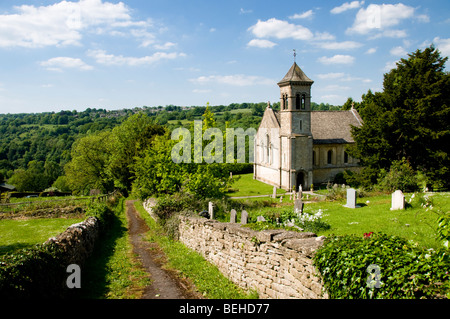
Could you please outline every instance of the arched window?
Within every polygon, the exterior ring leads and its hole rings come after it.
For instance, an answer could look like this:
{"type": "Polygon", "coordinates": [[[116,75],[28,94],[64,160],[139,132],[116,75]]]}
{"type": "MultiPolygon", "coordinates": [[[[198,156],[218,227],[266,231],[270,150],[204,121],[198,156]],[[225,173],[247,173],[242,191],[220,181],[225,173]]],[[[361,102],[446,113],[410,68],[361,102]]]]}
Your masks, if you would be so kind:
{"type": "Polygon", "coordinates": [[[306,105],[306,95],[304,94],[302,94],[301,101],[301,109],[305,109],[306,105]]]}
{"type": "Polygon", "coordinates": [[[296,94],[296,109],[299,110],[301,105],[301,103],[300,94],[296,94]]]}
{"type": "Polygon", "coordinates": [[[313,165],[316,165],[316,151],[313,151],[313,165]]]}
{"type": "Polygon", "coordinates": [[[327,153],[327,164],[332,164],[332,150],[329,150],[327,153]]]}
{"type": "Polygon", "coordinates": [[[344,152],[344,163],[348,163],[348,158],[349,160],[348,155],[348,154],[345,150],[344,152]]]}

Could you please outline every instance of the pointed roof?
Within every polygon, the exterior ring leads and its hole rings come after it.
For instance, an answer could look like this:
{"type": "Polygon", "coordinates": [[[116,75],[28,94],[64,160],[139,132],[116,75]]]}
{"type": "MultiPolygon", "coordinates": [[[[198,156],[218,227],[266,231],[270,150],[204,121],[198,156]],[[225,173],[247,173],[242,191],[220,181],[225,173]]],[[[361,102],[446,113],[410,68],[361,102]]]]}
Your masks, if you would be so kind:
{"type": "Polygon", "coordinates": [[[290,69],[285,76],[278,84],[280,86],[292,83],[304,85],[311,85],[315,82],[306,76],[306,75],[294,61],[294,63],[290,69]]]}

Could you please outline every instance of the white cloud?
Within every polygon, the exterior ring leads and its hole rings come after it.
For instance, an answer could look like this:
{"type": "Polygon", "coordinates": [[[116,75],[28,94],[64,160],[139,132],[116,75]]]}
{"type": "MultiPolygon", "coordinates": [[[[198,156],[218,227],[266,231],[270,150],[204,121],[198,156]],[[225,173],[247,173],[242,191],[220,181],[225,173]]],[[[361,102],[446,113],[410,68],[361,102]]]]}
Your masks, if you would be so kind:
{"type": "Polygon", "coordinates": [[[254,76],[239,74],[234,75],[221,75],[201,76],[197,78],[191,79],[188,81],[199,84],[203,84],[216,83],[229,85],[236,86],[242,86],[265,85],[272,85],[276,82],[274,80],[258,76],[254,76]]]}
{"type": "MultiPolygon", "coordinates": [[[[106,2],[102,0],[79,0],[78,2],[62,1],[46,6],[23,5],[14,7],[14,13],[0,15],[0,47],[20,47],[37,48],[49,46],[58,46],[81,45],[81,41],[85,33],[104,34],[115,36],[123,36],[127,34],[114,29],[121,28],[132,28],[136,30],[144,30],[151,26],[151,21],[133,21],[128,8],[123,2],[115,3],[106,2]]],[[[142,39],[145,47],[153,36],[149,33],[145,34],[141,32],[141,34],[131,34],[142,39]]]]}
{"type": "Polygon", "coordinates": [[[404,48],[400,46],[397,46],[395,47],[390,50],[390,54],[394,56],[404,56],[408,53],[407,52],[404,48]]]}
{"type": "Polygon", "coordinates": [[[334,40],[335,38],[335,36],[327,32],[315,32],[314,40],[321,41],[334,40]]]}
{"type": "Polygon", "coordinates": [[[313,43],[321,48],[331,50],[349,50],[361,47],[363,44],[358,42],[352,41],[345,41],[341,42],[319,42],[313,43]]]}
{"type": "Polygon", "coordinates": [[[160,50],[167,50],[175,46],[176,46],[176,44],[172,42],[167,42],[163,44],[155,44],[154,47],[155,49],[160,50]]]}
{"type": "Polygon", "coordinates": [[[277,44],[271,41],[263,39],[252,39],[252,40],[248,42],[247,46],[252,47],[267,48],[271,48],[277,45],[277,44]]]}
{"type": "Polygon", "coordinates": [[[344,3],[340,6],[333,8],[330,12],[333,14],[338,14],[351,9],[355,9],[361,7],[364,3],[364,1],[353,1],[351,2],[346,2],[344,3]]]}
{"type": "Polygon", "coordinates": [[[408,19],[414,17],[414,8],[400,3],[395,5],[389,4],[381,4],[383,5],[370,4],[366,9],[362,8],[357,13],[353,26],[347,29],[347,33],[367,34],[372,31],[375,30],[381,31],[393,26],[400,24],[402,20],[408,19]]]}
{"type": "Polygon", "coordinates": [[[396,68],[397,66],[397,61],[390,61],[386,63],[383,69],[384,72],[388,72],[392,69],[396,68]]]}
{"type": "Polygon", "coordinates": [[[352,64],[354,61],[354,57],[349,55],[335,55],[332,57],[327,57],[325,56],[318,58],[318,61],[323,64],[352,64]]]}
{"type": "Polygon", "coordinates": [[[270,37],[279,39],[283,39],[290,38],[298,40],[308,40],[313,38],[313,34],[308,28],[298,25],[292,24],[286,21],[275,19],[277,18],[272,18],[265,21],[258,20],[258,21],[255,25],[251,26],[248,30],[252,32],[256,37],[261,38],[270,37]]]}
{"type": "Polygon", "coordinates": [[[113,25],[117,23],[129,23],[131,18],[127,7],[122,2],[115,4],[98,0],[81,0],[77,2],[62,1],[53,5],[36,7],[32,5],[23,5],[14,7],[16,13],[0,15],[0,46],[5,47],[28,47],[32,48],[50,46],[79,45],[82,37],[82,31],[90,27],[102,25],[113,25]]]}
{"type": "Polygon", "coordinates": [[[370,48],[364,53],[368,54],[372,54],[376,52],[377,50],[377,48],[370,48]]]}
{"type": "Polygon", "coordinates": [[[238,13],[242,14],[246,14],[254,12],[252,11],[254,10],[248,9],[247,10],[243,8],[240,8],[240,12],[238,13]]]}
{"type": "Polygon", "coordinates": [[[299,14],[295,14],[289,17],[291,19],[305,19],[312,18],[312,17],[314,14],[313,10],[309,10],[299,14]]]}
{"type": "Polygon", "coordinates": [[[438,38],[440,37],[435,37],[433,40],[433,42],[442,54],[444,56],[450,56],[450,38],[444,39],[438,38]]]}
{"type": "Polygon", "coordinates": [[[55,71],[62,71],[62,69],[72,68],[73,69],[87,70],[91,70],[94,68],[93,67],[87,64],[80,59],[79,58],[61,57],[50,58],[49,60],[40,62],[40,65],[44,67],[48,70],[55,71]]]}
{"type": "Polygon", "coordinates": [[[89,50],[87,54],[95,59],[97,63],[107,65],[123,65],[132,66],[149,65],[165,59],[168,60],[174,59],[186,56],[184,53],[175,53],[157,52],[150,56],[138,57],[126,57],[119,55],[108,54],[103,50],[89,50]]]}

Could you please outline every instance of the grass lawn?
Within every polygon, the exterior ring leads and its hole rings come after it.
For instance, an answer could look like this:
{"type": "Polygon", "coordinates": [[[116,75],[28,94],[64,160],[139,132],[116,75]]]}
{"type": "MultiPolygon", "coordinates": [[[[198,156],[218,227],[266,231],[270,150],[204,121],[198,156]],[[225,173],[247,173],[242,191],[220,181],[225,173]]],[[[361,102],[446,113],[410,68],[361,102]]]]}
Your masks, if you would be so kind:
{"type": "MultiPolygon", "coordinates": [[[[316,234],[328,236],[332,234],[337,235],[354,234],[363,236],[364,233],[375,232],[381,232],[391,235],[395,235],[412,240],[427,248],[438,248],[441,244],[435,240],[437,214],[426,210],[421,207],[419,203],[414,201],[404,210],[391,211],[391,194],[371,196],[356,199],[361,207],[354,209],[344,207],[345,201],[319,201],[305,204],[304,211],[308,213],[315,213],[321,208],[324,212],[323,220],[332,226],[329,230],[319,232],[316,234]]],[[[279,199],[263,198],[249,198],[244,200],[240,199],[250,216],[254,219],[259,215],[264,215],[265,212],[272,212],[293,209],[293,201],[289,200],[289,196],[284,196],[282,204],[279,199]],[[266,205],[252,205],[251,202],[264,201],[266,205]]],[[[253,174],[244,174],[231,186],[238,191],[227,194],[232,197],[271,194],[273,187],[253,179],[253,174]]],[[[431,197],[433,201],[433,206],[444,211],[450,211],[450,193],[434,193],[431,197]]],[[[412,194],[405,194],[406,201],[408,201],[412,194]]],[[[282,194],[286,192],[278,189],[277,194],[282,194]]],[[[327,190],[322,190],[320,194],[326,194],[327,190]]],[[[306,200],[305,193],[302,200],[306,200]]]]}
{"type": "MultiPolygon", "coordinates": [[[[262,195],[272,195],[273,191],[273,186],[264,183],[253,179],[253,173],[248,173],[250,174],[233,175],[233,179],[236,181],[231,185],[231,190],[226,194],[231,197],[249,196],[262,195]]],[[[286,190],[277,189],[277,194],[284,194],[286,190]]]]}
{"type": "Polygon", "coordinates": [[[49,238],[57,235],[65,230],[68,226],[82,221],[83,219],[78,218],[74,219],[62,218],[47,218],[43,219],[9,220],[11,219],[0,220],[0,255],[13,251],[17,249],[26,248],[44,242],[49,238]]]}

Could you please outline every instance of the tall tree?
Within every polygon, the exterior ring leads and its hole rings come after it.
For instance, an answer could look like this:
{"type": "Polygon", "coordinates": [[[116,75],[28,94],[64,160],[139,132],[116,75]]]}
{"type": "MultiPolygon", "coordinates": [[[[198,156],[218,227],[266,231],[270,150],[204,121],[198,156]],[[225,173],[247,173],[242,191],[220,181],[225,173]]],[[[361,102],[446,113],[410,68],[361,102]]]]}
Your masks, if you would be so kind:
{"type": "Polygon", "coordinates": [[[420,170],[435,182],[441,185],[450,186],[450,74],[444,70],[448,57],[441,57],[440,53],[433,45],[422,51],[418,50],[409,54],[407,59],[403,58],[397,63],[397,67],[384,75],[383,92],[378,92],[374,94],[370,91],[363,97],[359,110],[365,124],[359,128],[354,127],[352,131],[356,144],[351,149],[352,155],[362,160],[362,164],[372,168],[389,168],[393,161],[405,158],[415,170],[420,170]]]}

